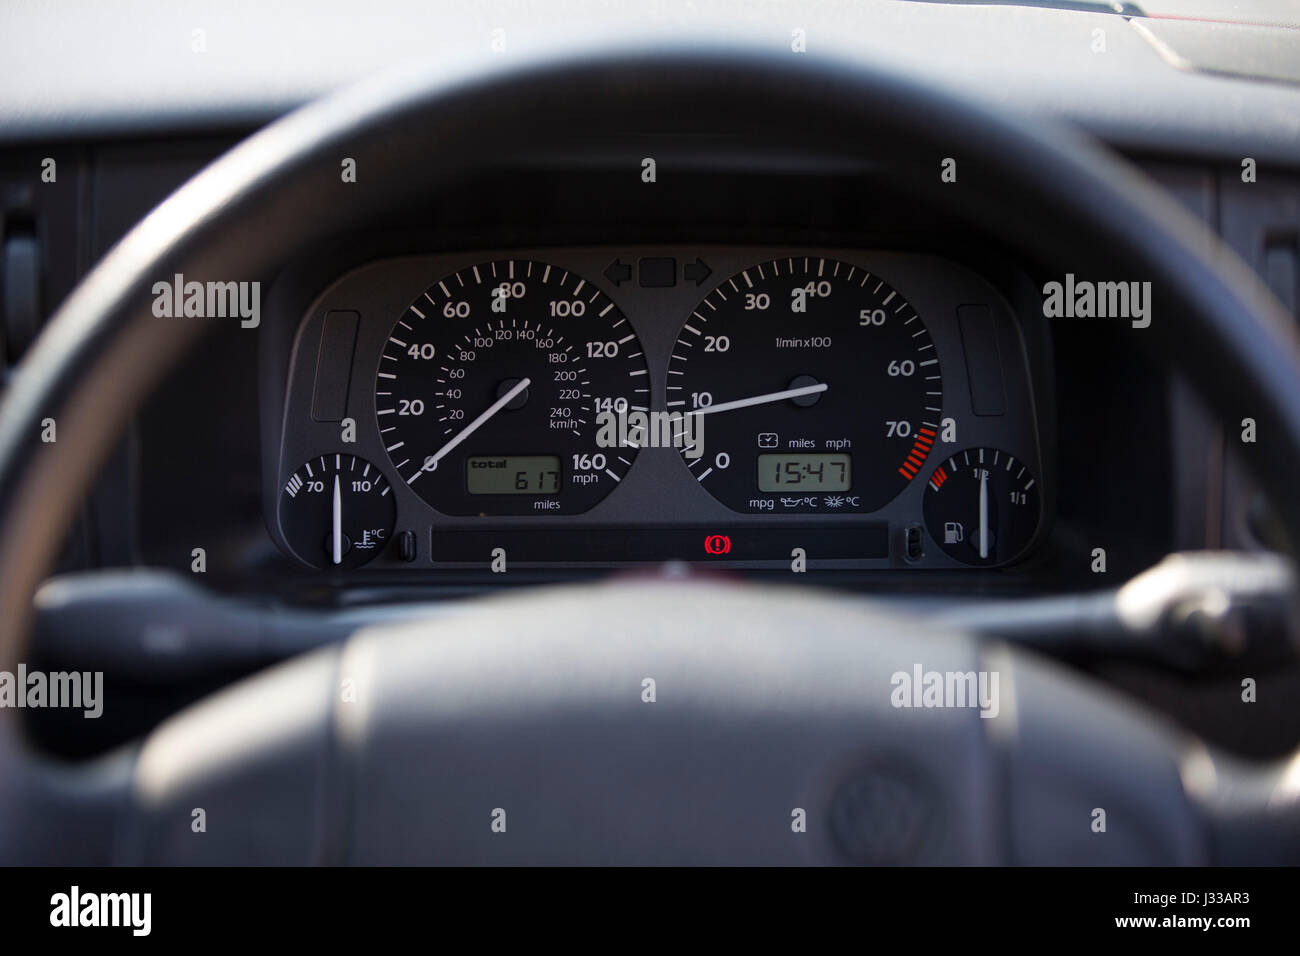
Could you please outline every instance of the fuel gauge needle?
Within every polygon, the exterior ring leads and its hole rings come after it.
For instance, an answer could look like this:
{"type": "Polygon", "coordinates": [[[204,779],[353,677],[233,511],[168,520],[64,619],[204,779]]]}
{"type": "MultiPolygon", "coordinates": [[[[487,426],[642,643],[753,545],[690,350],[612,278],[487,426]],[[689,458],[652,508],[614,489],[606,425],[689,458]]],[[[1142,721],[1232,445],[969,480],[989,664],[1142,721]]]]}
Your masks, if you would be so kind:
{"type": "Polygon", "coordinates": [[[342,508],[342,500],[340,478],[336,473],[334,480],[332,510],[332,558],[335,565],[341,564],[343,557],[342,508]]]}

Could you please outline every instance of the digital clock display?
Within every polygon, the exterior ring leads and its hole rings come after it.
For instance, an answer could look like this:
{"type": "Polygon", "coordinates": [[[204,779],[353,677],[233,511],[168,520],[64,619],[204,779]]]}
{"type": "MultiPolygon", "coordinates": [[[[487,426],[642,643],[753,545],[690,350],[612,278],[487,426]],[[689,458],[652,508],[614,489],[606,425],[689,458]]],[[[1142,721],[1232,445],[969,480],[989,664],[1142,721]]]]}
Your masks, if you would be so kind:
{"type": "Polygon", "coordinates": [[[545,495],[558,493],[560,485],[560,460],[558,456],[472,456],[467,459],[466,490],[471,495],[545,495]]]}
{"type": "Polygon", "coordinates": [[[764,492],[806,491],[815,492],[836,492],[849,490],[851,486],[851,455],[838,453],[779,453],[757,455],[758,489],[764,492]]]}

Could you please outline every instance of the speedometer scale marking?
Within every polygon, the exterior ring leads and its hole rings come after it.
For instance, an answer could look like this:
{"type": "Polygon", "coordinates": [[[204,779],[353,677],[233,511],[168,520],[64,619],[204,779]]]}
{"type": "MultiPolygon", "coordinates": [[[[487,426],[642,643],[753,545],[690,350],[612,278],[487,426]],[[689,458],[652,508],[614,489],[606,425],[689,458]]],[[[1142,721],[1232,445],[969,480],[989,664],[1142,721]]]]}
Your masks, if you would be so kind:
{"type": "Polygon", "coordinates": [[[927,328],[905,298],[884,280],[848,263],[822,257],[785,257],[749,267],[719,285],[697,306],[683,326],[669,365],[666,409],[702,417],[704,455],[684,460],[698,482],[732,510],[751,513],[820,513],[871,512],[885,505],[922,472],[937,437],[942,409],[942,381],[939,360],[927,328]]]}
{"type": "Polygon", "coordinates": [[[650,392],[644,353],[621,312],[596,286],[560,268],[526,259],[480,263],[437,281],[417,299],[390,332],[377,371],[376,414],[387,451],[402,479],[433,507],[447,514],[575,513],[589,509],[617,485],[631,465],[635,450],[619,455],[596,445],[596,416],[599,411],[649,407],[650,392]]]}

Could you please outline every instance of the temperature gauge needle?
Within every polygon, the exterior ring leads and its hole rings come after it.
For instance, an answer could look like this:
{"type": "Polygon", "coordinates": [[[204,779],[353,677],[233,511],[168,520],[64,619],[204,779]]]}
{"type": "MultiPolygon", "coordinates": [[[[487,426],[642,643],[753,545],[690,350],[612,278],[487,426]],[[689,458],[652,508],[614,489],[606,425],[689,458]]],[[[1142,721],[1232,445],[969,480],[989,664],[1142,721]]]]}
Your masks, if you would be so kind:
{"type": "Polygon", "coordinates": [[[824,383],[811,385],[727,402],[716,405],[707,406],[693,410],[686,414],[693,415],[701,415],[733,410],[757,405],[777,402],[823,392],[828,389],[828,385],[824,383]]]}
{"type": "Polygon", "coordinates": [[[988,556],[988,473],[986,469],[981,469],[980,497],[979,502],[979,557],[985,560],[988,556]]]}
{"type": "Polygon", "coordinates": [[[342,564],[343,554],[342,509],[342,499],[340,477],[336,474],[334,479],[332,509],[332,558],[335,565],[342,564]]]}
{"type": "Polygon", "coordinates": [[[531,378],[524,377],[449,441],[433,455],[426,459],[422,469],[408,481],[408,485],[424,472],[435,470],[438,462],[448,454],[530,386],[531,378]]]}

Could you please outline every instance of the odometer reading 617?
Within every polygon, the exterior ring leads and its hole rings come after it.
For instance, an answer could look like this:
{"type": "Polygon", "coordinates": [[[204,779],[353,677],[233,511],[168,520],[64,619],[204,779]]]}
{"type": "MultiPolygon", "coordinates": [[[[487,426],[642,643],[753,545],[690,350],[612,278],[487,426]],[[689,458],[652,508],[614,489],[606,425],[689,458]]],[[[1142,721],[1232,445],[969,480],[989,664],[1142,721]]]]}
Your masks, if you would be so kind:
{"type": "Polygon", "coordinates": [[[942,411],[940,362],[925,324],[900,293],[880,277],[852,264],[827,258],[799,256],[772,260],[741,271],[711,292],[684,323],[668,370],[666,404],[670,412],[701,416],[703,455],[683,458],[698,482],[728,508],[747,513],[865,513],[883,507],[920,474],[938,434],[942,411]]]}
{"type": "Polygon", "coordinates": [[[572,513],[586,511],[615,488],[635,459],[634,447],[601,448],[597,442],[599,411],[649,410],[650,386],[645,356],[627,320],[610,299],[584,279],[556,266],[528,260],[504,260],[476,264],[439,280],[412,303],[391,330],[376,373],[376,415],[385,447],[401,479],[436,510],[454,515],[572,513]]]}

